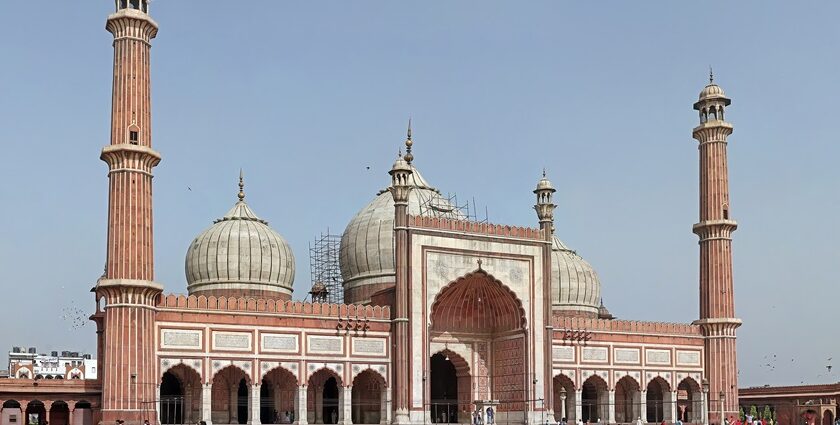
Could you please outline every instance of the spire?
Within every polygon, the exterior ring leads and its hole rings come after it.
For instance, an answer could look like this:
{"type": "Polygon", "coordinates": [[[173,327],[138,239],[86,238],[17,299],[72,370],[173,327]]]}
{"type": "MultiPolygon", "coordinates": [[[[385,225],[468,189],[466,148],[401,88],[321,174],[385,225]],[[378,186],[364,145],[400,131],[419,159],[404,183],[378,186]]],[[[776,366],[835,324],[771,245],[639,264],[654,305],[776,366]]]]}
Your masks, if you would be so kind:
{"type": "Polygon", "coordinates": [[[413,160],[412,147],[413,143],[412,139],[411,122],[411,118],[409,118],[407,132],[407,138],[405,142],[406,148],[406,154],[404,158],[409,165],[413,160]]]}
{"type": "Polygon", "coordinates": [[[244,189],[244,180],[243,171],[244,170],[240,169],[239,180],[239,190],[238,197],[239,201],[244,201],[245,196],[244,189]]]}
{"type": "Polygon", "coordinates": [[[714,83],[714,79],[712,67],[710,64],[709,69],[709,84],[713,84],[714,83]]]}

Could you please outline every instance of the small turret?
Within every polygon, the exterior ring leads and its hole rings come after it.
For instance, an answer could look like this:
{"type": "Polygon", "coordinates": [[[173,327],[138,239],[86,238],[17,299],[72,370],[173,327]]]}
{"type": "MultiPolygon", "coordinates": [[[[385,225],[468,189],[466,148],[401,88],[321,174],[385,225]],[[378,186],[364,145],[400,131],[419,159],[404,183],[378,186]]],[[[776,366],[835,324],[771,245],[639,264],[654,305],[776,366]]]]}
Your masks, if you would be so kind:
{"type": "Polygon", "coordinates": [[[115,0],[116,11],[127,9],[133,9],[138,10],[144,13],[148,13],[148,0],[115,0]]]}
{"type": "Polygon", "coordinates": [[[553,202],[553,195],[556,191],[556,190],[546,176],[545,170],[543,170],[543,174],[537,185],[535,190],[533,192],[536,196],[537,203],[534,207],[537,213],[541,228],[547,224],[553,232],[553,226],[554,210],[556,206],[553,202]]]}

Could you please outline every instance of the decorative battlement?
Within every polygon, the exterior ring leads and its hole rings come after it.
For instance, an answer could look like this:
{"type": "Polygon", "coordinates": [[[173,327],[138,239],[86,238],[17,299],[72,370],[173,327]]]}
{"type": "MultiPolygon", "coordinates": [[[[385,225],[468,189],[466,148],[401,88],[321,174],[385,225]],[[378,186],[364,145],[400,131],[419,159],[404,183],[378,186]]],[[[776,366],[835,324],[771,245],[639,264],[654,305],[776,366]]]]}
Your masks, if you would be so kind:
{"type": "Polygon", "coordinates": [[[693,324],[620,320],[611,320],[577,317],[554,316],[551,321],[555,331],[567,331],[588,333],[600,331],[609,332],[624,332],[654,334],[659,334],[695,336],[703,336],[701,327],[693,324]]]}
{"type": "Polygon", "coordinates": [[[161,309],[235,311],[242,312],[265,313],[312,316],[326,316],[340,318],[350,317],[371,320],[391,320],[390,306],[370,306],[347,304],[314,303],[297,301],[286,301],[271,299],[267,299],[202,296],[175,294],[169,294],[159,298],[156,307],[161,309]]]}
{"type": "Polygon", "coordinates": [[[409,215],[409,226],[415,228],[424,228],[428,229],[461,232],[485,235],[526,239],[544,241],[544,237],[541,229],[524,227],[468,221],[435,217],[419,216],[409,215]]]}

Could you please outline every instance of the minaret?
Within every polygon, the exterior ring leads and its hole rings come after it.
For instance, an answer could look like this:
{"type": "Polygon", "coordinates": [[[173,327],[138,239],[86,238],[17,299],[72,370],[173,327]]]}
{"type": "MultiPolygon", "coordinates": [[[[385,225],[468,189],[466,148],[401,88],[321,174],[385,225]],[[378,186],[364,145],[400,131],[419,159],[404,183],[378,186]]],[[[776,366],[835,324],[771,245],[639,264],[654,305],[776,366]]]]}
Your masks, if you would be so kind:
{"type": "MultiPolygon", "coordinates": [[[[543,306],[543,320],[544,324],[543,351],[544,375],[540,381],[543,388],[544,400],[542,404],[534,406],[534,411],[544,409],[547,417],[553,418],[553,409],[554,405],[552,344],[553,330],[551,292],[552,274],[551,263],[552,248],[554,232],[554,211],[556,206],[553,202],[553,195],[556,190],[546,176],[544,169],[542,176],[533,192],[536,196],[536,203],[534,207],[538,217],[540,229],[543,233],[544,241],[542,258],[543,306]]],[[[535,385],[541,384],[538,380],[535,385]]]]}
{"type": "Polygon", "coordinates": [[[724,120],[724,110],[732,102],[725,95],[723,89],[714,83],[711,71],[709,83],[702,91],[693,108],[699,112],[700,124],[693,129],[693,138],[699,142],[700,173],[700,200],[699,222],[693,226],[693,232],[699,236],[700,256],[700,319],[694,322],[702,327],[705,338],[705,360],[706,374],[710,387],[710,422],[720,424],[720,398],[724,399],[723,409],[726,417],[737,416],[738,408],[737,383],[738,371],[736,357],[736,329],[743,323],[735,317],[733,286],[731,236],[738,224],[730,218],[730,207],[727,164],[727,138],[733,131],[732,125],[724,120]]]}
{"type": "Polygon", "coordinates": [[[114,62],[110,144],[103,149],[100,158],[109,165],[109,188],[107,258],[105,274],[98,281],[95,289],[97,300],[105,300],[103,369],[102,388],[102,421],[109,424],[122,419],[127,425],[140,424],[147,419],[152,425],[158,421],[155,413],[156,365],[154,342],[155,303],[163,288],[153,280],[152,168],[160,162],[160,155],[151,148],[150,43],[157,33],[158,26],[148,15],[148,0],[115,0],[116,12],[107,18],[106,29],[114,35],[114,62]]]}
{"type": "Polygon", "coordinates": [[[389,189],[392,195],[395,205],[395,218],[394,222],[395,242],[395,268],[396,272],[395,301],[393,316],[393,349],[392,360],[393,382],[392,388],[393,418],[393,424],[410,424],[410,390],[409,379],[411,368],[411,348],[409,332],[408,304],[410,295],[408,261],[408,204],[411,187],[409,180],[412,173],[411,162],[413,158],[411,151],[413,143],[411,139],[411,124],[409,120],[406,144],[407,151],[404,157],[398,156],[389,173],[392,179],[392,183],[389,189]]]}

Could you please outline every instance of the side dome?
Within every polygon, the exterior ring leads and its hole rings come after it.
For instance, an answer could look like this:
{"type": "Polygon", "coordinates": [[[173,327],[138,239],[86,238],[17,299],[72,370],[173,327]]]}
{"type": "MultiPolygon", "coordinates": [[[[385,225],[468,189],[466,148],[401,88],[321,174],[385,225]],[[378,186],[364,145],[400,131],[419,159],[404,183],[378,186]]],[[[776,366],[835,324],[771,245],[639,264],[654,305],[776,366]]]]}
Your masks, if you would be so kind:
{"type": "Polygon", "coordinates": [[[291,299],[295,271],[295,260],[290,246],[279,234],[269,227],[267,222],[259,218],[244,201],[244,194],[240,191],[240,199],[228,213],[216,221],[193,240],[186,254],[185,266],[188,294],[193,295],[291,299]]]}
{"type": "MultiPolygon", "coordinates": [[[[394,236],[394,202],[391,194],[387,188],[380,191],[375,198],[352,218],[341,237],[339,258],[342,277],[344,282],[344,303],[369,304],[372,294],[394,286],[395,280],[394,236]]],[[[455,219],[465,219],[464,215],[425,180],[416,168],[412,165],[412,173],[409,179],[412,189],[409,193],[408,213],[412,215],[433,215],[437,217],[455,219]]]]}
{"type": "Polygon", "coordinates": [[[568,248],[560,239],[554,236],[552,247],[552,286],[552,310],[565,314],[597,317],[599,312],[601,293],[601,286],[597,274],[590,264],[581,257],[574,251],[568,248]]]}

